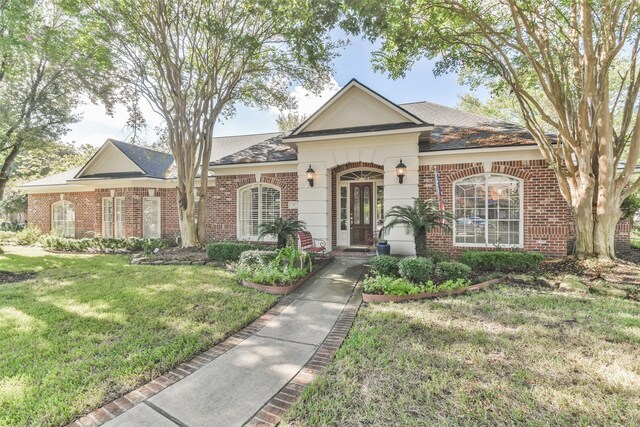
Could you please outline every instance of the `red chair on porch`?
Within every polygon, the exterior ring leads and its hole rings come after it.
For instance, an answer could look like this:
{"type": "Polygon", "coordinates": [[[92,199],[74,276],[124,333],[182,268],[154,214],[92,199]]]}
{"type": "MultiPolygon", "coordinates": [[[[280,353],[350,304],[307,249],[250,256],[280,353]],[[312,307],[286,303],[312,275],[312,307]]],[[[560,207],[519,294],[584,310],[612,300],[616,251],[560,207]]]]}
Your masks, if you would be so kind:
{"type": "Polygon", "coordinates": [[[301,231],[295,233],[298,249],[305,252],[311,252],[320,254],[323,256],[325,255],[326,247],[326,241],[321,239],[314,239],[309,231],[301,231]]]}

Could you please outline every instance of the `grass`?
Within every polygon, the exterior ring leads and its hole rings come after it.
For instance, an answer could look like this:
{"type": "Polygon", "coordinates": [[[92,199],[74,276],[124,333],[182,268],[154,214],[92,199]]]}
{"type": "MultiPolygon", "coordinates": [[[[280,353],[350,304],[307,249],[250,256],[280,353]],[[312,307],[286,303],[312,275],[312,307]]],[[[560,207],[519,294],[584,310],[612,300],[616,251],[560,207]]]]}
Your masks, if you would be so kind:
{"type": "Polygon", "coordinates": [[[630,238],[631,240],[630,241],[631,247],[635,248],[636,249],[640,249],[640,234],[636,233],[632,233],[630,238]]]}
{"type": "Polygon", "coordinates": [[[347,339],[326,371],[304,391],[302,397],[286,416],[285,425],[414,425],[418,426],[443,425],[640,425],[640,303],[612,297],[581,295],[508,286],[502,286],[493,290],[459,297],[404,304],[363,305],[347,339]]]}
{"type": "Polygon", "coordinates": [[[0,269],[16,272],[38,271],[37,279],[0,285],[0,425],[59,425],[68,422],[148,381],[186,359],[209,347],[245,326],[272,306],[277,298],[236,285],[230,275],[224,271],[202,266],[131,266],[123,256],[34,256],[0,255],[0,269]]]}

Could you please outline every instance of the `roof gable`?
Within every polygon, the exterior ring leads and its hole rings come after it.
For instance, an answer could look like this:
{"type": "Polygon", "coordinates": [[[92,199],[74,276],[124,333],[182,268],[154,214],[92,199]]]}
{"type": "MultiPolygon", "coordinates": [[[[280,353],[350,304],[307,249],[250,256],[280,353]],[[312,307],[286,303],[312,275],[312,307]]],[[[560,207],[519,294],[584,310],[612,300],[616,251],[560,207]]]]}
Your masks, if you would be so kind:
{"type": "Polygon", "coordinates": [[[352,128],[359,128],[397,124],[426,124],[421,119],[357,81],[354,78],[308,119],[292,132],[291,136],[300,135],[306,133],[317,133],[328,130],[352,128]]]}
{"type": "Polygon", "coordinates": [[[87,162],[75,176],[76,179],[109,177],[116,178],[126,177],[145,176],[156,178],[164,178],[167,171],[173,162],[173,156],[153,150],[147,149],[111,139],[108,139],[100,148],[92,158],[87,162]]]}

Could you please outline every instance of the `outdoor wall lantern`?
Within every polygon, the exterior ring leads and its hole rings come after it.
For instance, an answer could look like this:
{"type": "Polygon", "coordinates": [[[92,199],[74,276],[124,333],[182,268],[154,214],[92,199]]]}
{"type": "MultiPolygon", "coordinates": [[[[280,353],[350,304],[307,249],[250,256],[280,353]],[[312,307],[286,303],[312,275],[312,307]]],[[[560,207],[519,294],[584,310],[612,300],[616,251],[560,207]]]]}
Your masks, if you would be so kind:
{"type": "Polygon", "coordinates": [[[314,186],[314,176],[315,172],[313,168],[312,168],[310,164],[309,167],[306,172],[307,180],[309,184],[310,188],[314,186]]]}
{"type": "Polygon", "coordinates": [[[396,173],[398,177],[400,185],[401,183],[402,185],[406,172],[406,166],[403,162],[401,158],[400,161],[396,167],[396,173]]]}

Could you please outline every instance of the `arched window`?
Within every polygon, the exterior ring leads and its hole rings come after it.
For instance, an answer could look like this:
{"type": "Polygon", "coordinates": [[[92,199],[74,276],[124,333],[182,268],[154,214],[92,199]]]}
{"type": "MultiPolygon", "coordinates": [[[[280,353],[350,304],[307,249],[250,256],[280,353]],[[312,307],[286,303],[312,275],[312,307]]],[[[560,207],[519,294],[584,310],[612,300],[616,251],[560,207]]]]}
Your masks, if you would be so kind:
{"type": "Polygon", "coordinates": [[[52,204],[52,218],[51,222],[52,226],[51,228],[53,233],[66,237],[75,237],[75,205],[68,201],[62,200],[52,204]]]}
{"type": "Polygon", "coordinates": [[[266,222],[271,222],[280,217],[281,213],[281,193],[278,188],[264,184],[254,184],[240,189],[238,193],[238,238],[245,240],[254,240],[258,238],[259,232],[259,224],[266,222]]]}
{"type": "Polygon", "coordinates": [[[523,243],[523,189],[521,180],[501,175],[484,174],[469,177],[455,182],[453,203],[454,215],[454,244],[461,246],[502,246],[521,247],[523,243]]]}

